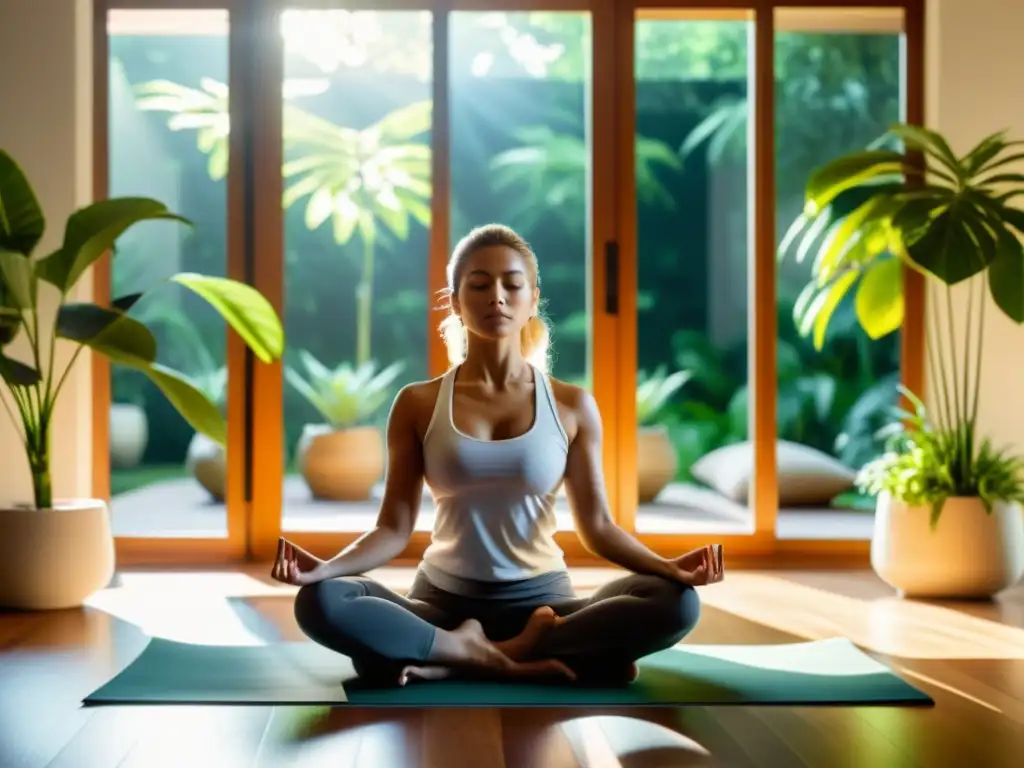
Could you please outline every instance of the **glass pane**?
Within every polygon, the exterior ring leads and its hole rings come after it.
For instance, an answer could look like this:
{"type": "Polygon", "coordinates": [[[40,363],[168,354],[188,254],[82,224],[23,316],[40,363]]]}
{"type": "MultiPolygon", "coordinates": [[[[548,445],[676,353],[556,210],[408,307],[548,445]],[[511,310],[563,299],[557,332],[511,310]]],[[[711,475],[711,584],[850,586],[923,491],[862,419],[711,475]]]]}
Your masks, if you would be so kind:
{"type": "MultiPolygon", "coordinates": [[[[109,195],[155,197],[194,222],[193,229],[170,223],[149,223],[135,227],[120,238],[112,269],[112,297],[155,288],[161,279],[181,270],[220,276],[226,275],[226,187],[227,145],[228,13],[219,10],[161,11],[116,10],[109,13],[109,195]]],[[[222,449],[196,433],[143,375],[116,366],[112,368],[112,404],[110,418],[110,453],[113,530],[116,536],[160,537],[165,536],[225,537],[228,531],[224,502],[226,466],[222,449]]],[[[226,406],[226,327],[216,312],[191,292],[164,285],[133,305],[130,314],[151,328],[158,341],[158,361],[190,376],[216,403],[226,406]]]]}
{"type": "MultiPolygon", "coordinates": [[[[883,441],[876,436],[896,398],[900,371],[899,331],[872,341],[857,319],[855,297],[862,282],[855,271],[847,273],[855,282],[848,284],[843,266],[819,289],[813,276],[828,230],[805,241],[814,245],[799,259],[800,240],[781,254],[777,272],[778,344],[778,428],[779,504],[777,535],[781,538],[870,539],[872,530],[874,501],[855,492],[855,472],[883,450],[883,441]],[[830,317],[820,301],[808,301],[812,290],[839,300],[830,317]],[[816,330],[816,316],[823,324],[816,330]]],[[[804,206],[804,185],[813,169],[846,153],[865,148],[902,116],[902,20],[897,9],[784,9],[777,12],[775,76],[776,176],[777,234],[780,242],[804,206]]],[[[832,205],[832,215],[841,219],[866,199],[863,190],[851,190],[832,205]]],[[[885,274],[896,263],[888,253],[874,261],[885,274]]]]}
{"type": "Polygon", "coordinates": [[[748,194],[753,153],[748,147],[748,71],[753,23],[744,12],[702,20],[699,10],[650,12],[639,11],[635,24],[636,171],[638,242],[637,390],[638,446],[637,452],[638,502],[636,529],[640,533],[749,532],[753,526],[746,481],[753,469],[748,410],[748,275],[751,255],[748,194]]]}
{"type": "Polygon", "coordinates": [[[284,485],[283,529],[291,531],[366,531],[373,525],[379,509],[386,456],[384,432],[390,404],[403,384],[427,379],[429,226],[432,193],[430,168],[432,17],[427,11],[367,12],[286,10],[280,28],[285,46],[283,103],[285,327],[288,341],[285,363],[284,417],[288,465],[284,485]]]}
{"type": "MultiPolygon", "coordinates": [[[[510,225],[531,244],[539,260],[542,312],[551,328],[551,375],[590,388],[590,179],[591,157],[589,96],[591,85],[591,16],[581,12],[456,12],[451,15],[450,38],[451,179],[452,183],[450,231],[453,245],[473,227],[490,223],[510,225]]],[[[560,529],[572,529],[570,512],[562,490],[556,507],[560,529]]]]}

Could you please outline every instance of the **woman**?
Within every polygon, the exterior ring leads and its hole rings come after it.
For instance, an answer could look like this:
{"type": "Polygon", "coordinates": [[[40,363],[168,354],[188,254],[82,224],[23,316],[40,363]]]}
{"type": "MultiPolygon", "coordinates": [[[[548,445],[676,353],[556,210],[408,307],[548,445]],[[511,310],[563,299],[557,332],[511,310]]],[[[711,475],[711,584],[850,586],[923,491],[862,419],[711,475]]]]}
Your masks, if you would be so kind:
{"type": "Polygon", "coordinates": [[[312,640],[351,657],[360,675],[403,685],[414,679],[439,679],[460,671],[505,676],[554,676],[598,684],[633,681],[638,658],[674,645],[694,627],[700,611],[695,587],[721,579],[721,549],[706,547],[671,560],[656,555],[612,522],[603,486],[601,421],[594,399],[586,390],[547,377],[548,329],[539,315],[539,277],[536,257],[524,240],[505,226],[491,225],[472,230],[455,248],[448,266],[450,313],[441,326],[453,367],[441,378],[404,387],[394,401],[387,428],[388,462],[384,496],[376,526],[336,557],[323,562],[282,539],[272,574],[279,581],[300,586],[295,605],[297,623],[312,640]],[[555,494],[564,482],[580,541],[593,553],[632,572],[583,599],[575,596],[562,553],[555,543],[555,494]],[[386,565],[406,547],[416,523],[425,481],[437,502],[434,533],[406,598],[359,574],[386,565]]]}

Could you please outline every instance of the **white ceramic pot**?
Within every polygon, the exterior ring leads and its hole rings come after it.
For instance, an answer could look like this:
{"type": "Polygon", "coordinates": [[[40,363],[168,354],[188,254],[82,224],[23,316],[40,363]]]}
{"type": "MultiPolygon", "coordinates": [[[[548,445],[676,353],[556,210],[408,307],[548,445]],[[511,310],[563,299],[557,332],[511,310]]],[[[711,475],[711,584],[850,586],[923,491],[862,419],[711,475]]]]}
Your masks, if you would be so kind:
{"type": "Polygon", "coordinates": [[[187,449],[186,462],[186,468],[215,501],[222,502],[226,494],[226,478],[227,470],[225,449],[221,445],[205,435],[196,432],[187,449]]]}
{"type": "Polygon", "coordinates": [[[101,499],[57,500],[52,509],[38,510],[26,507],[0,508],[0,602],[0,609],[47,610],[79,607],[89,596],[110,584],[115,568],[115,553],[108,507],[101,499]]]}
{"type": "Polygon", "coordinates": [[[111,405],[109,423],[109,443],[111,469],[127,469],[137,466],[141,460],[148,443],[148,421],[144,409],[138,405],[130,404],[116,403],[111,405]]]}
{"type": "Polygon", "coordinates": [[[930,525],[930,509],[926,507],[911,507],[883,493],[877,503],[871,552],[872,567],[881,579],[897,590],[900,596],[914,598],[987,599],[1018,582],[1024,574],[1024,512],[1018,504],[995,503],[989,515],[978,498],[957,497],[946,500],[934,531],[930,525]]]}

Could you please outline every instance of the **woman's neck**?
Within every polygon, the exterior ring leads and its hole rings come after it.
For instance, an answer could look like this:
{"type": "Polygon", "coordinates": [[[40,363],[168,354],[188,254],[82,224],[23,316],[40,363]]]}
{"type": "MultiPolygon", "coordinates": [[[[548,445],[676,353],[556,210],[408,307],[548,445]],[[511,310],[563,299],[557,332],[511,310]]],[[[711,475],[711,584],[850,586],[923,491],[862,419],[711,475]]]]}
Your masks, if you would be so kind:
{"type": "Polygon", "coordinates": [[[500,388],[515,382],[532,380],[533,374],[530,365],[523,355],[517,339],[494,341],[470,337],[465,359],[462,363],[459,377],[462,382],[471,381],[500,388]]]}

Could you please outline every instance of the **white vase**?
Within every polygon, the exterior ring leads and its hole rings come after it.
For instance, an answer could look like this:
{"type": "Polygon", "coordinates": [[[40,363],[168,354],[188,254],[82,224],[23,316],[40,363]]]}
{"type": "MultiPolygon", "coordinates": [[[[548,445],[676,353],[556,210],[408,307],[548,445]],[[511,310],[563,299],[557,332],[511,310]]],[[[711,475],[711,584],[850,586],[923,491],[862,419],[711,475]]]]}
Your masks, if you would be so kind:
{"type": "Polygon", "coordinates": [[[104,501],[92,499],[57,500],[51,509],[38,510],[26,507],[0,508],[0,602],[0,609],[47,610],[79,607],[91,595],[109,584],[114,574],[115,552],[108,508],[104,501]]]}
{"type": "Polygon", "coordinates": [[[109,443],[111,468],[118,469],[133,468],[139,464],[147,446],[148,440],[148,421],[144,409],[138,405],[123,403],[111,404],[109,423],[109,443]]]}
{"type": "Polygon", "coordinates": [[[1017,503],[995,503],[990,515],[977,497],[956,497],[947,499],[934,530],[930,526],[930,507],[911,507],[884,494],[877,501],[871,552],[872,567],[880,578],[898,591],[901,597],[920,598],[987,599],[1018,582],[1024,574],[1024,512],[1017,503]]]}

